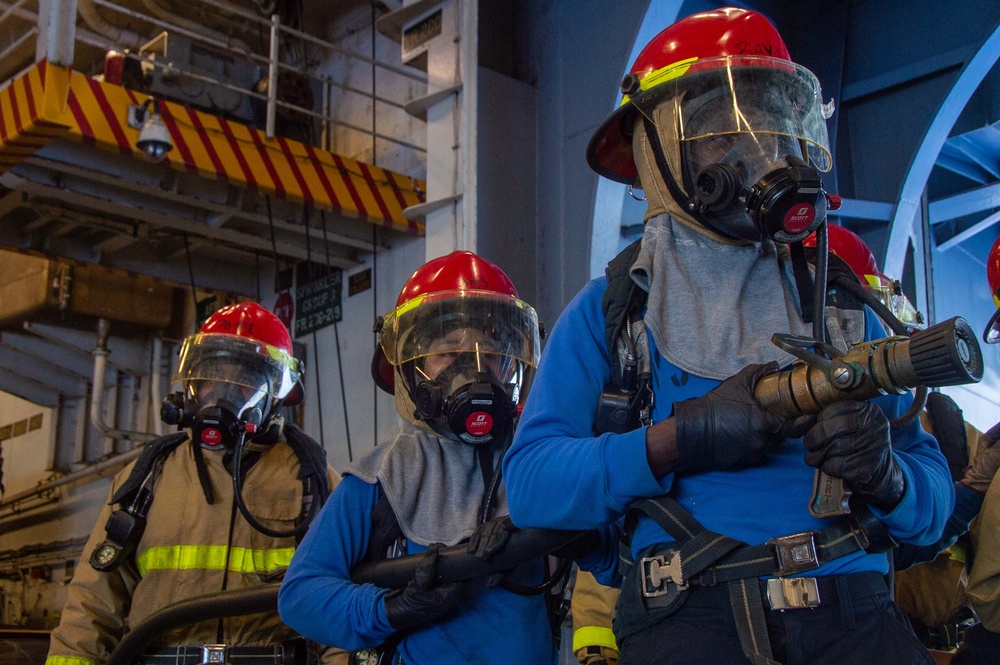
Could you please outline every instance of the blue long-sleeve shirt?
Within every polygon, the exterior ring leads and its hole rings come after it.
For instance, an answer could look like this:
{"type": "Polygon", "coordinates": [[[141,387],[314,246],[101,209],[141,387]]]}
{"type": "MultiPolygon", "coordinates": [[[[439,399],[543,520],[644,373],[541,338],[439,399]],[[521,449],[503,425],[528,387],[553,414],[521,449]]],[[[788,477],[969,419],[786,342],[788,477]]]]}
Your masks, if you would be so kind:
{"type": "MultiPolygon", "coordinates": [[[[356,584],[350,581],[350,570],[364,559],[373,530],[372,513],[380,494],[379,485],[369,484],[352,475],[344,476],[296,551],[280,590],[278,608],[282,621],[311,640],[349,650],[379,646],[395,632],[387,620],[384,598],[388,590],[369,584],[356,584]]],[[[520,596],[498,587],[488,588],[482,578],[469,582],[456,611],[438,620],[408,630],[397,648],[407,665],[449,662],[483,663],[555,663],[557,657],[542,595],[520,596]]],[[[542,578],[541,560],[519,567],[519,584],[537,584],[542,578]]],[[[426,547],[407,542],[407,554],[426,552],[426,547]]]]}
{"type": "Polygon", "coordinates": [[[971,523],[978,515],[984,502],[984,496],[957,482],[954,484],[955,502],[953,511],[947,522],[939,540],[929,545],[902,544],[893,551],[894,565],[896,570],[902,570],[923,563],[935,560],[941,552],[954,545],[958,538],[969,531],[971,523]]]}
{"type": "MultiPolygon", "coordinates": [[[[611,378],[601,299],[608,284],[606,277],[590,281],[561,315],[550,335],[511,448],[505,458],[503,468],[512,520],[520,527],[591,528],[619,519],[631,502],[674,491],[674,498],[708,529],[756,545],[774,537],[831,526],[834,518],[816,519],[806,509],[812,490],[814,469],[804,463],[805,448],[801,439],[788,440],[759,465],[736,471],[714,471],[678,477],[671,473],[657,480],[650,471],[645,452],[645,426],[623,434],[592,434],[599,397],[611,378]]],[[[908,427],[892,430],[893,453],[905,476],[906,490],[900,503],[888,514],[872,509],[898,541],[922,545],[936,542],[952,509],[954,494],[946,461],[933,438],[915,420],[908,427]]],[[[670,418],[674,402],[701,396],[721,382],[688,374],[663,358],[649,337],[654,397],[653,422],[670,418]]],[[[857,552],[826,563],[809,575],[824,575],[888,569],[887,555],[857,552]]],[[[650,545],[673,540],[645,515],[639,521],[632,543],[633,555],[650,545]]],[[[901,415],[913,397],[883,396],[874,400],[889,419],[901,415]]],[[[884,338],[884,330],[870,311],[866,311],[866,339],[884,338]]]]}

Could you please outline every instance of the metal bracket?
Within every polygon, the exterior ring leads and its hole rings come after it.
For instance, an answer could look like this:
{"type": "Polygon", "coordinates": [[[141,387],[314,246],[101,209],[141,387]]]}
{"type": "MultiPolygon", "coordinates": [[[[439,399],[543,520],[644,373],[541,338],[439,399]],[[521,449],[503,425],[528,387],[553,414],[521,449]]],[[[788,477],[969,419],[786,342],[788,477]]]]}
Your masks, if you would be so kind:
{"type": "Polygon", "coordinates": [[[673,583],[678,591],[686,590],[688,586],[684,581],[681,569],[680,551],[673,551],[669,560],[663,555],[644,557],[641,561],[644,580],[649,582],[643,584],[643,596],[648,597],[656,597],[670,593],[669,583],[673,583]]]}
{"type": "Polygon", "coordinates": [[[227,662],[226,655],[227,645],[223,644],[206,644],[202,646],[202,665],[210,665],[223,664],[227,662]]]}

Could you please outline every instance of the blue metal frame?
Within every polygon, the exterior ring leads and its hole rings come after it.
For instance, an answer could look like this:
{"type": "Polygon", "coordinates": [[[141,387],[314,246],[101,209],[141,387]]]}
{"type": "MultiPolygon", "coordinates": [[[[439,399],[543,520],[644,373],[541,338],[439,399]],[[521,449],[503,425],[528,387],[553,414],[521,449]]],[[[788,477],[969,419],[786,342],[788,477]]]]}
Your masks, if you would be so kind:
{"type": "Polygon", "coordinates": [[[937,157],[956,121],[972,95],[1000,57],[1000,22],[966,65],[942,103],[917,152],[906,175],[891,222],[883,269],[888,275],[902,275],[905,263],[908,239],[921,208],[921,197],[937,157]]]}

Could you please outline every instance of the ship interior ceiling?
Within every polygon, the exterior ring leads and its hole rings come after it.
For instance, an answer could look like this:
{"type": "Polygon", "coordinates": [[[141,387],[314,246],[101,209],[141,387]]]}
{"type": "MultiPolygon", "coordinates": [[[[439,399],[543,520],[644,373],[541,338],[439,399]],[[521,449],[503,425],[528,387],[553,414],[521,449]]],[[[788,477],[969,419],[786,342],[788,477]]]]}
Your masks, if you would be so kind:
{"type": "MultiPolygon", "coordinates": [[[[304,403],[285,412],[322,443],[333,466],[341,470],[396,423],[394,400],[371,385],[372,321],[394,307],[398,289],[415,268],[447,248],[476,250],[506,271],[549,328],[586,280],[602,274],[609,259],[644,232],[642,192],[596,176],[586,165],[585,148],[593,131],[620,100],[617,83],[648,39],[674,19],[721,4],[699,0],[618,0],[538,0],[0,0],[0,624],[51,629],[75,563],[115,474],[151,439],[169,429],[159,419],[159,405],[172,389],[180,341],[222,304],[255,299],[284,318],[306,367],[304,403]]],[[[844,202],[829,218],[861,235],[881,266],[932,324],[960,314],[979,332],[996,309],[984,274],[986,256],[1000,229],[1000,6],[995,0],[944,3],[928,0],[760,0],[728,3],[765,12],[785,36],[793,59],[814,72],[835,109],[828,125],[834,164],[823,183],[844,202]]],[[[993,425],[1000,410],[1000,351],[984,345],[986,376],[979,385],[945,388],[979,430],[993,425]]]]}

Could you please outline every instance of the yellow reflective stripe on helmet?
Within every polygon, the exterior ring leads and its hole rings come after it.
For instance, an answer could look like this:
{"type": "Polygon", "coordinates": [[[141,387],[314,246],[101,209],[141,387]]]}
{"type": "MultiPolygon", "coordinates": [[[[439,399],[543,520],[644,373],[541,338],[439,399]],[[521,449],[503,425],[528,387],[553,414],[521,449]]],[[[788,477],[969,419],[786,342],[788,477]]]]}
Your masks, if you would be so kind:
{"type": "MultiPolygon", "coordinates": [[[[227,545],[179,545],[150,548],[137,557],[137,566],[141,575],[145,575],[149,570],[222,570],[226,568],[227,545]]],[[[229,553],[229,570],[242,573],[268,573],[289,566],[294,551],[293,547],[255,550],[249,548],[233,547],[229,553]]]]}
{"type": "Polygon", "coordinates": [[[573,642],[573,651],[575,652],[588,646],[597,646],[609,648],[617,651],[618,649],[613,631],[609,628],[594,626],[584,626],[574,631],[573,642]]]}
{"type": "MultiPolygon", "coordinates": [[[[692,58],[684,59],[653,71],[640,78],[639,82],[641,91],[645,91],[663,83],[683,76],[694,62],[698,60],[697,56],[692,58]]],[[[621,103],[623,105],[632,99],[628,96],[624,96],[621,103]]]]}
{"type": "Polygon", "coordinates": [[[293,371],[297,371],[299,360],[287,352],[279,348],[265,343],[261,343],[265,348],[266,354],[273,359],[278,361],[289,367],[293,371]]]}
{"type": "Polygon", "coordinates": [[[45,665],[99,665],[100,661],[90,658],[71,656],[56,656],[49,656],[45,661],[45,665]]]}
{"type": "Polygon", "coordinates": [[[393,314],[397,319],[407,312],[419,306],[424,299],[426,294],[421,294],[405,302],[394,310],[393,314]]]}

